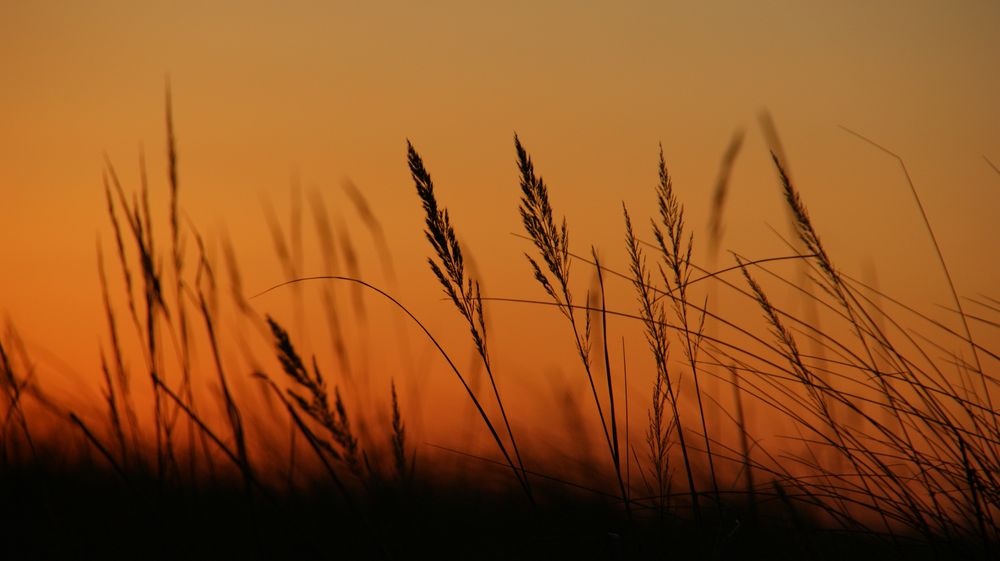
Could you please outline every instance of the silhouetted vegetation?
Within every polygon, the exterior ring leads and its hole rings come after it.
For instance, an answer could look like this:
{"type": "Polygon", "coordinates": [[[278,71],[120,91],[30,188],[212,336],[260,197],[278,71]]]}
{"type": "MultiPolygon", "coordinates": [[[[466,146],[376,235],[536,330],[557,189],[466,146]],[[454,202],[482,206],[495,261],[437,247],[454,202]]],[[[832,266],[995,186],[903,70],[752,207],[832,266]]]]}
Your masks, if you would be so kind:
{"type": "MultiPolygon", "coordinates": [[[[109,158],[105,165],[104,188],[115,263],[110,269],[98,244],[98,263],[107,329],[100,362],[104,401],[96,407],[60,403],[48,396],[14,330],[1,339],[0,511],[5,522],[0,558],[151,558],[824,559],[988,559],[1000,553],[1000,418],[993,404],[998,354],[975,339],[968,321],[997,322],[967,314],[939,249],[941,273],[948,277],[961,330],[934,320],[842,272],[828,252],[789,173],[770,121],[765,120],[775,171],[797,237],[787,241],[789,254],[758,259],[732,254],[734,265],[710,271],[698,265],[700,242],[689,229],[662,150],[650,172],[657,212],[649,225],[636,224],[623,204],[622,228],[628,270],[606,268],[595,247],[581,255],[571,249],[569,224],[555,212],[560,192],[545,183],[520,138],[513,138],[528,267],[547,299],[529,302],[535,314],[557,313],[566,319],[579,372],[593,400],[577,412],[595,417],[599,433],[578,438],[603,443],[592,480],[556,471],[523,442],[503,398],[506,388],[491,356],[487,298],[457,239],[461,217],[450,216],[415,145],[408,143],[406,158],[424,215],[431,273],[466,326],[489,385],[481,389],[416,316],[390,293],[359,277],[353,245],[343,231],[335,235],[318,194],[311,204],[326,275],[302,277],[301,207],[294,211],[287,238],[271,209],[266,216],[286,280],[270,290],[293,291],[301,314],[303,283],[324,283],[322,305],[336,362],[327,366],[302,353],[299,332],[258,311],[245,293],[232,246],[224,245],[228,295],[198,231],[183,219],[176,144],[168,94],[166,118],[169,192],[168,241],[156,239],[144,161],[137,191],[129,194],[109,158]],[[365,318],[365,298],[385,299],[439,353],[475,408],[477,428],[490,436],[496,457],[449,450],[465,475],[422,459],[394,381],[382,390],[388,403],[383,426],[349,397],[369,385],[353,360],[343,332],[365,318]],[[611,364],[609,315],[635,322],[645,337],[622,354],[650,353],[654,370],[644,374],[611,364]],[[227,296],[247,326],[271,346],[245,349],[247,367],[227,363],[218,339],[230,327],[218,310],[227,296]],[[782,450],[767,450],[749,428],[745,412],[750,405],[791,425],[797,433],[782,450]],[[762,325],[713,306],[712,290],[728,290],[760,308],[762,325]],[[824,322],[781,305],[770,293],[778,285],[789,285],[823,315],[824,322]],[[605,301],[605,283],[621,281],[635,293],[635,310],[612,309],[605,301]],[[631,411],[627,377],[650,381],[643,411],[631,411]],[[235,379],[251,382],[268,406],[250,409],[233,388],[235,379]],[[597,280],[585,295],[575,292],[570,270],[597,280]],[[336,287],[350,287],[355,318],[345,317],[336,287]],[[725,404],[704,389],[709,380],[732,390],[725,404]],[[774,270],[779,265],[801,268],[798,283],[774,270]],[[149,389],[149,406],[137,399],[139,383],[149,389]],[[108,284],[115,273],[124,292],[115,296],[108,284]],[[644,427],[639,438],[629,433],[637,417],[644,427]],[[142,359],[141,376],[126,358],[142,359]],[[208,380],[213,392],[196,390],[208,380]],[[142,348],[124,348],[134,338],[142,348]]],[[[713,200],[708,260],[715,262],[730,169],[743,141],[740,132],[727,150],[713,200]]],[[[383,229],[358,188],[348,185],[347,192],[378,247],[384,270],[394,276],[383,229]]],[[[973,301],[991,313],[1000,313],[1000,301],[985,297],[973,301]]]]}

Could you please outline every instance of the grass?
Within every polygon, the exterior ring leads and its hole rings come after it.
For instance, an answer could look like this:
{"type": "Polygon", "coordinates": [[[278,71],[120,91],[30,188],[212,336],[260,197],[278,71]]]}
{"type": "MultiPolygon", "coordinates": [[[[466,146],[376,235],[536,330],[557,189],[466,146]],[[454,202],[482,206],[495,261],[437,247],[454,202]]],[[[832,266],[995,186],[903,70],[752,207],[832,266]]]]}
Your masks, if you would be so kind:
{"type": "MultiPolygon", "coordinates": [[[[950,286],[961,328],[954,330],[838,269],[788,173],[773,124],[763,116],[777,179],[796,232],[787,255],[753,259],[733,253],[731,266],[702,268],[662,151],[651,174],[657,211],[646,242],[623,204],[626,271],[609,269],[593,246],[586,257],[571,250],[569,225],[553,209],[558,193],[543,180],[520,138],[513,138],[528,268],[546,299],[488,298],[465,258],[457,227],[470,217],[450,216],[417,149],[408,142],[406,158],[424,219],[431,272],[471,337],[477,361],[463,370],[438,338],[391,292],[360,277],[355,250],[345,229],[332,227],[320,194],[311,195],[313,219],[325,262],[323,276],[302,277],[302,202],[295,203],[287,236],[269,204],[264,210],[285,279],[269,291],[292,291],[299,327],[290,330],[246,296],[232,244],[223,243],[228,294],[197,228],[181,219],[177,145],[168,93],[166,114],[169,205],[166,249],[156,238],[144,160],[137,192],[129,195],[110,159],[105,160],[104,191],[120,294],[113,294],[103,241],[96,249],[107,330],[100,363],[103,403],[59,403],[45,394],[30,357],[12,327],[0,341],[0,387],[4,404],[0,440],[0,504],[7,531],[0,548],[5,559],[28,557],[425,558],[785,558],[991,558],[1000,551],[1000,421],[993,405],[998,354],[973,337],[970,321],[993,327],[1000,305],[988,296],[973,300],[987,317],[967,314],[902,158],[862,137],[900,162],[950,286]],[[579,451],[589,474],[581,476],[530,441],[539,427],[520,422],[502,398],[517,389],[492,354],[488,311],[505,300],[530,306],[530,314],[559,313],[569,328],[569,346],[593,405],[568,402],[571,415],[594,421],[595,434],[574,436],[578,441],[603,443],[597,456],[579,451]],[[417,406],[397,391],[398,373],[379,391],[347,340],[352,325],[367,325],[366,300],[385,299],[445,362],[493,446],[485,452],[423,444],[406,417],[417,406]],[[335,363],[327,366],[304,350],[305,283],[319,284],[335,363]],[[759,322],[715,307],[713,291],[723,291],[760,309],[759,322]],[[764,415],[791,431],[781,446],[765,446],[775,435],[752,433],[750,415],[764,415]],[[614,284],[634,291],[635,309],[610,307],[606,288],[614,284]],[[803,315],[771,296],[784,284],[810,303],[803,315]],[[250,334],[240,333],[220,310],[227,297],[250,334]],[[583,298],[575,290],[581,270],[592,271],[596,282],[583,298]],[[244,361],[227,360],[222,340],[237,339],[244,361]],[[622,363],[613,367],[611,343],[620,338],[622,363]],[[249,403],[246,387],[255,388],[265,406],[249,403]],[[473,377],[480,366],[489,382],[484,390],[473,377]],[[341,306],[342,291],[349,290],[353,307],[341,306]],[[784,273],[790,265],[804,271],[798,278],[784,273]],[[708,381],[732,392],[707,390],[708,381]],[[371,397],[383,395],[384,411],[371,397]]],[[[716,262],[728,178],[744,136],[739,131],[724,156],[712,208],[707,261],[716,262]]],[[[382,225],[358,188],[346,184],[346,193],[375,242],[387,279],[396,280],[382,225]]],[[[372,345],[409,352],[405,334],[394,344],[386,328],[378,326],[372,345]]]]}

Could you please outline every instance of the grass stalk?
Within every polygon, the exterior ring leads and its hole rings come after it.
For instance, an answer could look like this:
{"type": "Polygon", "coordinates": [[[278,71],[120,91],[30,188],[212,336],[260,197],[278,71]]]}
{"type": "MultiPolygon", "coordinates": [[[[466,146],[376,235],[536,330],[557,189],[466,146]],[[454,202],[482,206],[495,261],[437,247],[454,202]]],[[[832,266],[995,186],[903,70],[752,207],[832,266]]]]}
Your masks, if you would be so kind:
{"type": "Polygon", "coordinates": [[[430,243],[438,261],[428,257],[429,265],[445,292],[467,323],[476,349],[482,360],[512,448],[517,462],[518,478],[530,501],[535,504],[521,455],[515,438],[497,385],[489,355],[485,315],[478,280],[466,274],[463,257],[447,209],[439,208],[431,177],[418,153],[408,141],[407,146],[409,168],[425,213],[425,237],[430,243]]]}
{"type": "Polygon", "coordinates": [[[692,511],[699,522],[702,518],[698,489],[696,485],[678,405],[678,396],[670,377],[668,367],[668,355],[669,343],[666,331],[667,324],[661,300],[657,301],[653,294],[651,277],[647,270],[644,257],[633,230],[629,214],[623,203],[623,211],[626,229],[626,246],[629,254],[631,278],[637,294],[641,317],[646,333],[646,339],[654,358],[657,370],[653,393],[653,404],[650,415],[650,439],[657,479],[657,493],[662,493],[666,456],[664,440],[668,432],[663,425],[663,409],[668,399],[672,410],[671,425],[676,432],[680,446],[690,495],[692,511]]]}

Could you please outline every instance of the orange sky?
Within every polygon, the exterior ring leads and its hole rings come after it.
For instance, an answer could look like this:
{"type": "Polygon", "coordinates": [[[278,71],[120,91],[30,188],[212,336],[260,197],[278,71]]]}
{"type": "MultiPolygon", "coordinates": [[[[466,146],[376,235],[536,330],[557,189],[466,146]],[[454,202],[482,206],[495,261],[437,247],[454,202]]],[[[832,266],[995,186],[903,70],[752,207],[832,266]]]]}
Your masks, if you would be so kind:
{"type": "MultiPolygon", "coordinates": [[[[945,319],[933,305],[951,301],[915,205],[895,162],[837,128],[840,124],[863,132],[905,157],[961,294],[998,296],[1000,261],[995,259],[1000,178],[982,159],[1000,162],[999,5],[989,2],[832,3],[792,2],[510,2],[498,4],[459,2],[246,2],[8,2],[0,6],[0,255],[0,312],[18,327],[51,385],[97,392],[98,342],[105,336],[94,250],[99,235],[112,255],[101,185],[102,154],[108,153],[130,188],[137,185],[136,155],[140,142],[146,147],[158,225],[167,221],[162,84],[168,73],[173,86],[183,207],[214,248],[227,230],[240,257],[247,292],[254,293],[284,279],[262,218],[261,199],[270,199],[286,221],[290,178],[297,175],[306,190],[319,189],[358,245],[364,276],[385,287],[373,246],[340,188],[347,177],[362,189],[384,225],[399,280],[395,292],[437,332],[446,333],[464,361],[465,332],[427,271],[420,209],[405,163],[405,138],[417,145],[491,295],[541,297],[520,254],[529,247],[508,234],[520,231],[512,134],[517,130],[551,189],[555,210],[567,216],[576,251],[595,243],[612,267],[624,268],[620,205],[623,200],[641,225],[653,209],[657,142],[661,142],[697,240],[704,240],[707,210],[719,160],[735,129],[749,133],[732,178],[724,246],[757,257],[785,253],[767,225],[786,231],[777,185],[757,123],[757,112],[767,107],[777,122],[795,180],[832,256],[848,272],[862,277],[873,267],[883,288],[945,319]],[[55,355],[81,377],[56,364],[55,355]]],[[[495,316],[521,326],[501,333],[498,348],[511,350],[510,371],[534,363],[542,370],[560,367],[536,346],[538,326],[524,326],[519,310],[503,309],[495,316]]],[[[322,272],[309,215],[305,214],[306,274],[322,272]]],[[[261,312],[281,313],[289,298],[279,295],[256,300],[261,312]]],[[[626,285],[621,307],[632,306],[626,285]]],[[[581,288],[590,280],[580,267],[581,288]]]]}

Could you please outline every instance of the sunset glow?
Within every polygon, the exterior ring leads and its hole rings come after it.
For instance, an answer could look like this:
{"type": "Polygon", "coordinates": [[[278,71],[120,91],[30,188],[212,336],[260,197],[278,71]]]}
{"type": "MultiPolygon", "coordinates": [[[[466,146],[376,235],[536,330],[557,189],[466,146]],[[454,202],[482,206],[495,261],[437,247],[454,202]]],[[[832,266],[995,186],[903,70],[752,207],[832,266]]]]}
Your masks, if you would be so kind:
{"type": "MultiPolygon", "coordinates": [[[[340,391],[360,448],[375,467],[352,466],[343,448],[333,468],[359,497],[375,483],[350,479],[355,469],[391,472],[394,386],[416,477],[498,489],[512,497],[549,475],[609,497],[608,532],[622,536],[626,558],[647,558],[641,499],[651,489],[647,440],[658,370],[630,259],[623,209],[627,210],[652,283],[670,290],[672,276],[651,224],[666,229],[658,205],[660,150],[693,245],[687,307],[660,294],[670,336],[667,369],[683,398],[675,408],[687,442],[670,448],[673,494],[677,525],[713,517],[721,493],[747,491],[749,433],[761,491],[775,496],[761,511],[783,513],[785,479],[813,477],[812,461],[848,473],[842,484],[864,497],[841,511],[876,536],[962,539],[955,551],[989,555],[1000,542],[996,465],[999,278],[997,212],[1000,208],[1000,4],[920,2],[506,2],[8,2],[0,5],[0,264],[0,342],[4,351],[4,467],[22,416],[41,447],[110,471],[97,440],[133,481],[153,476],[167,437],[176,445],[176,474],[160,465],[158,484],[184,486],[215,469],[260,497],[311,486],[327,472],[289,411],[320,427],[287,390],[302,392],[283,360],[279,325],[301,356],[307,380],[315,362],[330,393],[340,391]],[[569,311],[558,279],[524,225],[524,166],[515,149],[515,134],[546,187],[556,226],[566,219],[572,304],[592,308],[569,311]],[[450,274],[425,232],[432,227],[414,156],[425,166],[465,261],[454,302],[428,265],[428,257],[450,274]],[[879,502],[858,472],[877,471],[875,459],[849,453],[851,432],[872,422],[864,436],[874,455],[897,458],[882,437],[954,468],[928,484],[931,460],[901,459],[899,493],[879,502]],[[840,388],[827,414],[841,425],[802,432],[813,390],[829,383],[840,388]],[[772,153],[782,166],[835,270],[825,270],[787,199],[772,153]],[[143,256],[132,227],[146,223],[162,303],[147,304],[143,256]],[[783,257],[746,268],[798,345],[792,351],[738,264],[783,257]],[[917,523],[889,511],[931,512],[935,496],[972,496],[917,523]],[[167,107],[175,140],[177,215],[172,213],[167,107]],[[771,374],[791,380],[802,371],[798,388],[787,395],[760,380],[771,374]],[[126,394],[134,400],[135,426],[115,443],[115,421],[127,425],[126,394]],[[953,442],[919,423],[933,414],[953,442]],[[109,416],[109,382],[121,408],[119,422],[109,416]],[[686,477],[680,446],[690,447],[694,476],[686,477]],[[938,409],[926,392],[955,398],[938,409]],[[529,259],[554,288],[547,294],[529,259]],[[487,339],[479,351],[470,331],[487,339]]],[[[718,508],[720,535],[747,523],[749,494],[718,508]]],[[[830,510],[814,509],[816,527],[850,526],[830,510]]],[[[409,557],[384,529],[383,557],[409,557]]],[[[736,546],[724,539],[689,554],[712,556],[736,546]]],[[[377,528],[381,506],[361,507],[377,528]]]]}

